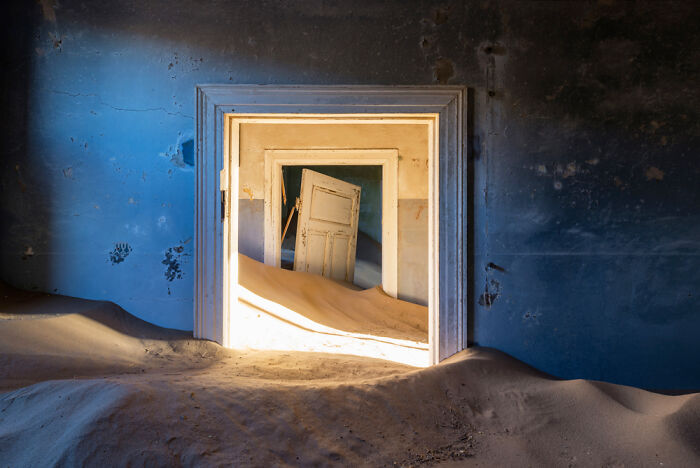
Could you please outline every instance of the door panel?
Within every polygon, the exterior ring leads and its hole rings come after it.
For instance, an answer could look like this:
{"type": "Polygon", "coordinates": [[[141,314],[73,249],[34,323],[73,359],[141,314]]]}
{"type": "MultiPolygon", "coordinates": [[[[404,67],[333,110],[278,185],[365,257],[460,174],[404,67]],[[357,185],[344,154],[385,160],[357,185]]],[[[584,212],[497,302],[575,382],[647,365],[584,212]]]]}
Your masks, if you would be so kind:
{"type": "Polygon", "coordinates": [[[344,281],[352,282],[354,278],[355,257],[361,189],[360,187],[304,168],[302,172],[301,199],[296,238],[294,270],[305,271],[344,281]]]}
{"type": "Polygon", "coordinates": [[[330,276],[333,278],[346,280],[346,276],[348,264],[348,255],[350,248],[351,237],[337,234],[333,238],[330,263],[331,263],[331,269],[330,276]]]}
{"type": "MultiPolygon", "coordinates": [[[[304,271],[319,275],[324,275],[324,264],[327,240],[327,234],[319,232],[309,232],[307,236],[306,257],[306,261],[304,271]]],[[[295,270],[297,269],[295,263],[295,270]]]]}
{"type": "Polygon", "coordinates": [[[353,197],[331,192],[318,186],[313,186],[310,220],[323,221],[335,223],[347,226],[351,225],[351,217],[353,205],[353,197]]]}

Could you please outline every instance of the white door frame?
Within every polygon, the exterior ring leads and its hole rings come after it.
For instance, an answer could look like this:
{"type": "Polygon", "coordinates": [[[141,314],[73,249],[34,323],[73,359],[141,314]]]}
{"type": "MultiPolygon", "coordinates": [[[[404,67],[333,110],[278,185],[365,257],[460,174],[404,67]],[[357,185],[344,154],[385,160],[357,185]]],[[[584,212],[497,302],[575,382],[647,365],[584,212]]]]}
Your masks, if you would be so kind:
{"type": "Polygon", "coordinates": [[[237,257],[238,229],[228,230],[228,226],[238,227],[238,192],[231,197],[231,188],[238,187],[238,161],[229,167],[230,156],[239,148],[238,133],[232,130],[232,117],[239,115],[273,114],[286,117],[300,114],[322,116],[352,116],[357,119],[388,118],[411,115],[417,118],[434,117],[436,131],[432,144],[438,157],[433,158],[429,183],[436,188],[428,202],[434,207],[429,211],[431,262],[429,266],[430,297],[429,302],[430,319],[429,324],[430,363],[436,363],[465,348],[467,344],[467,167],[464,148],[467,127],[466,116],[467,93],[463,86],[289,86],[205,85],[196,87],[195,281],[194,302],[194,337],[214,340],[229,347],[230,324],[229,315],[230,293],[237,291],[238,279],[237,263],[230,260],[237,257]]]}
{"type": "Polygon", "coordinates": [[[382,287],[387,294],[397,298],[398,289],[398,149],[312,149],[269,149],[265,151],[264,220],[264,263],[279,267],[281,264],[281,249],[279,232],[281,232],[281,208],[280,197],[281,187],[280,180],[283,166],[332,165],[369,165],[382,167],[382,287]]]}

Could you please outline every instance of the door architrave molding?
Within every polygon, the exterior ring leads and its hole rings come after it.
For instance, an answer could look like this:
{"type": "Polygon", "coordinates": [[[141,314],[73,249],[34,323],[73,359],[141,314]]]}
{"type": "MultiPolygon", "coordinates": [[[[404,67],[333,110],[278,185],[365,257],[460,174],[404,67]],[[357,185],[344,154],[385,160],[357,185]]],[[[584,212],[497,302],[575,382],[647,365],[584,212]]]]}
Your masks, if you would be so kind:
{"type": "Polygon", "coordinates": [[[432,143],[437,155],[430,164],[429,175],[430,196],[429,223],[430,262],[429,267],[429,327],[430,363],[436,363],[467,347],[467,189],[467,167],[465,146],[467,126],[467,89],[461,86],[273,86],[251,85],[201,85],[196,87],[196,133],[194,337],[215,340],[225,346],[230,346],[230,294],[237,289],[238,279],[237,262],[231,262],[232,254],[237,254],[238,229],[227,229],[233,222],[222,222],[221,213],[237,224],[238,216],[238,198],[229,196],[222,201],[222,195],[239,186],[237,164],[227,165],[233,148],[239,148],[238,133],[229,125],[231,116],[273,114],[286,117],[300,114],[322,117],[332,115],[338,116],[402,118],[435,116],[436,130],[432,143]]]}

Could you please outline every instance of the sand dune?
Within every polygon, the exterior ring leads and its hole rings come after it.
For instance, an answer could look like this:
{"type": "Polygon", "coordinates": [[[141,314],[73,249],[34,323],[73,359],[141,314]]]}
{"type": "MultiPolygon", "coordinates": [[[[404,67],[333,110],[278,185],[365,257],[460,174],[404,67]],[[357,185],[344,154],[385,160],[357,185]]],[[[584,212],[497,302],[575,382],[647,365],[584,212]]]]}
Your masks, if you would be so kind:
{"type": "Polygon", "coordinates": [[[275,350],[332,353],[342,353],[383,359],[424,368],[429,364],[428,328],[428,311],[426,307],[398,300],[387,295],[378,287],[362,291],[352,285],[337,282],[321,276],[270,267],[240,254],[239,265],[238,307],[230,316],[230,344],[237,349],[275,350]]]}
{"type": "Polygon", "coordinates": [[[380,287],[363,290],[357,290],[321,276],[275,268],[256,261],[244,255],[239,255],[239,283],[250,291],[293,310],[298,311],[310,320],[323,325],[348,332],[362,333],[385,337],[423,342],[427,342],[428,332],[428,311],[427,307],[394,299],[384,293],[380,287]]]}
{"type": "Polygon", "coordinates": [[[4,289],[0,298],[0,357],[0,460],[2,466],[224,466],[509,466],[659,466],[688,467],[700,465],[700,394],[665,396],[633,388],[583,380],[561,381],[547,376],[498,351],[478,348],[464,352],[435,367],[419,370],[385,361],[341,355],[226,350],[210,342],[190,340],[185,333],[160,329],[139,320],[110,303],[25,293],[4,289]]]}

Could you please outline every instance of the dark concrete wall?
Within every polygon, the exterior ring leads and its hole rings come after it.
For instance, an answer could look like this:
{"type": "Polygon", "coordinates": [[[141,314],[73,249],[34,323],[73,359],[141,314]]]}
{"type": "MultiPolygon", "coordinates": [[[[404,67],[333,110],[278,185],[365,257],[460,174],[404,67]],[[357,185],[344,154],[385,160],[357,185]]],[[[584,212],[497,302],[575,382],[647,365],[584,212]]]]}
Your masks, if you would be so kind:
{"type": "Polygon", "coordinates": [[[499,348],[543,370],[565,378],[584,377],[651,387],[700,388],[700,291],[700,218],[698,80],[700,10],[694,2],[532,2],[282,1],[198,2],[185,0],[88,2],[43,0],[5,5],[3,19],[3,129],[0,189],[0,278],[19,287],[115,301],[138,316],[165,326],[192,327],[193,91],[195,83],[338,84],[465,84],[473,89],[471,157],[472,287],[470,341],[499,348]]]}

